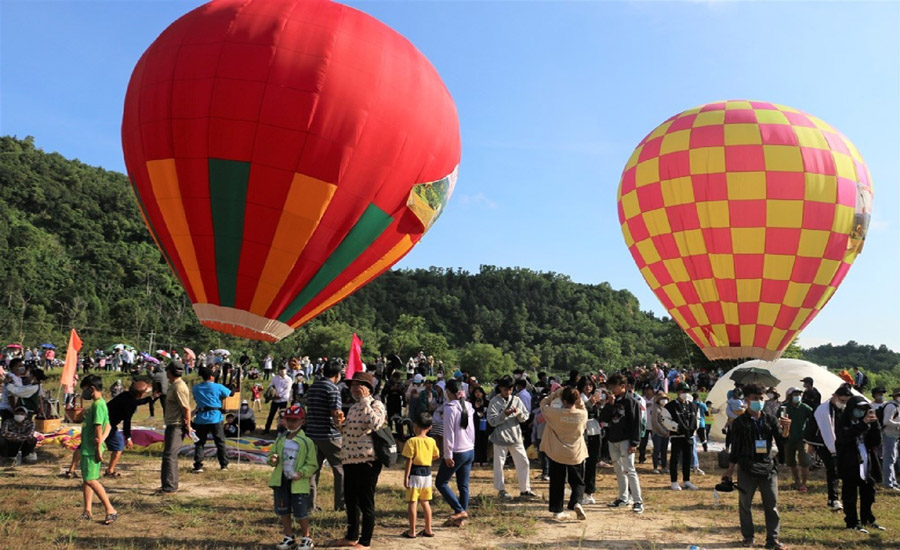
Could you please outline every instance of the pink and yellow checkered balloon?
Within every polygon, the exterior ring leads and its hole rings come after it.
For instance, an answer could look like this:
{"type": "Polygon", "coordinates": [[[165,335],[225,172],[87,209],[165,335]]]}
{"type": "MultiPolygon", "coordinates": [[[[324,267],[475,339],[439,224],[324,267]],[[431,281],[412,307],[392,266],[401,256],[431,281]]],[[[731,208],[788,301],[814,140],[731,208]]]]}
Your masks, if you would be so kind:
{"type": "Polygon", "coordinates": [[[670,315],[711,360],[750,358],[775,360],[830,299],[862,248],[871,214],[872,185],[867,168],[858,150],[845,136],[820,119],[791,108],[766,102],[729,100],[700,106],[673,116],[648,134],[633,152],[624,169],[618,191],[618,212],[624,239],[643,276],[670,315]]]}

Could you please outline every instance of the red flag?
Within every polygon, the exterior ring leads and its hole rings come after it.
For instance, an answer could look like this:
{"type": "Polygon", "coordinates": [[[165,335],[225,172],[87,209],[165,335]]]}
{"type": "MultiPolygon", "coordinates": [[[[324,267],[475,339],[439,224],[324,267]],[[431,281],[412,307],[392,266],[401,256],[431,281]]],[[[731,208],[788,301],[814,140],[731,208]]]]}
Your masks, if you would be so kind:
{"type": "Polygon", "coordinates": [[[356,372],[362,372],[363,370],[361,358],[361,351],[362,341],[355,332],[352,338],[347,369],[345,376],[347,380],[351,379],[356,372]]]}
{"type": "Polygon", "coordinates": [[[78,353],[82,347],[82,341],[74,328],[71,331],[66,354],[65,362],[60,381],[61,385],[70,387],[74,385],[74,377],[77,365],[78,357],[78,353]]]}

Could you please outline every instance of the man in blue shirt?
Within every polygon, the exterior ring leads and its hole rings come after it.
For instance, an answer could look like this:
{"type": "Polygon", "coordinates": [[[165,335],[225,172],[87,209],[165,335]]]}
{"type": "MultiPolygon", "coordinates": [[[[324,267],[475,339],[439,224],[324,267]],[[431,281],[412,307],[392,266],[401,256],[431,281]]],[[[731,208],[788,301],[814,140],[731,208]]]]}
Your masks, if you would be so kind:
{"type": "Polygon", "coordinates": [[[223,385],[214,382],[214,374],[209,367],[204,366],[197,369],[202,381],[191,389],[197,406],[193,423],[198,438],[195,445],[193,473],[200,473],[204,471],[202,465],[205,443],[211,434],[216,446],[218,460],[221,470],[228,470],[222,412],[222,400],[232,395],[233,391],[223,385]]]}

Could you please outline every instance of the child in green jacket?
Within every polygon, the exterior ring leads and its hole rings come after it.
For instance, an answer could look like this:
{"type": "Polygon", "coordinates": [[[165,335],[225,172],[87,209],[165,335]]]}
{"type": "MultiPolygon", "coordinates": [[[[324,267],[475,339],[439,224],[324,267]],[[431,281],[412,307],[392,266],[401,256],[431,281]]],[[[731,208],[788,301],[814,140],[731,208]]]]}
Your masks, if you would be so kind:
{"type": "Polygon", "coordinates": [[[305,415],[304,409],[294,404],[284,414],[287,430],[275,440],[268,456],[268,463],[275,468],[270,477],[268,485],[274,489],[274,511],[282,520],[284,535],[283,541],[276,546],[277,550],[288,550],[313,548],[313,544],[310,536],[308,516],[310,485],[310,480],[317,468],[315,444],[301,431],[301,425],[305,415]],[[291,512],[299,522],[301,538],[299,543],[294,539],[291,512]]]}

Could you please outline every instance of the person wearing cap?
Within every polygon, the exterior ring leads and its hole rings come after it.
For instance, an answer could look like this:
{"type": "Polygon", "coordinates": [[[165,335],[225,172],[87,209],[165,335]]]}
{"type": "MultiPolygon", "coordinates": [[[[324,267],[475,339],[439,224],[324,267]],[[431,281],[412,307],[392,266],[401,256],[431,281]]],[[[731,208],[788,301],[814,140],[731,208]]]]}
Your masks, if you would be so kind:
{"type": "Polygon", "coordinates": [[[528,420],[531,411],[527,410],[519,397],[513,394],[513,380],[507,376],[497,381],[497,394],[489,403],[487,417],[488,424],[494,428],[488,439],[493,443],[494,487],[498,492],[500,498],[513,498],[505,489],[503,468],[507,455],[511,454],[517,473],[519,489],[522,497],[532,498],[537,496],[531,491],[529,475],[529,461],[524,445],[524,440],[520,424],[528,420]]]}
{"type": "Polygon", "coordinates": [[[814,411],[818,408],[822,400],[820,392],[814,387],[814,379],[810,377],[806,377],[801,380],[804,389],[802,398],[802,402],[806,404],[814,411]]]}
{"type": "Polygon", "coordinates": [[[221,470],[228,470],[229,462],[226,453],[225,437],[223,427],[222,401],[234,394],[227,386],[213,382],[213,374],[209,368],[203,366],[198,370],[201,381],[192,388],[193,395],[197,406],[195,412],[193,424],[198,437],[195,443],[194,458],[192,473],[203,473],[203,460],[206,441],[210,435],[213,439],[215,444],[217,457],[221,470]]]}
{"type": "Polygon", "coordinates": [[[728,468],[722,478],[723,482],[730,483],[737,465],[737,487],[740,493],[739,500],[739,510],[740,530],[743,537],[743,546],[753,546],[754,530],[751,506],[754,494],[759,489],[765,514],[766,534],[766,549],[783,550],[787,547],[779,542],[780,518],[777,508],[778,492],[778,482],[777,469],[772,450],[775,433],[780,431],[783,437],[788,437],[792,421],[786,417],[777,419],[763,412],[765,395],[763,387],[757,384],[749,384],[743,388],[747,412],[736,419],[732,425],[732,433],[733,439],[728,468]]]}
{"type": "Polygon", "coordinates": [[[845,408],[836,419],[835,429],[838,470],[842,484],[842,500],[846,527],[866,535],[872,530],[887,530],[878,524],[872,510],[875,499],[875,484],[880,481],[880,475],[878,461],[873,451],[880,441],[880,436],[876,414],[864,397],[857,395],[849,398],[845,408]],[[857,512],[857,500],[859,500],[859,512],[857,512]]]}
{"type": "Polygon", "coordinates": [[[791,386],[786,393],[786,400],[785,413],[791,421],[791,428],[788,436],[784,439],[785,455],[785,462],[791,469],[795,488],[802,493],[807,493],[807,484],[810,462],[809,455],[805,450],[804,435],[808,423],[813,421],[813,410],[806,404],[802,402],[803,389],[791,386]]]}
{"type": "Polygon", "coordinates": [[[882,457],[883,461],[882,472],[882,481],[885,488],[891,490],[900,490],[898,483],[898,440],[900,440],[900,388],[895,388],[892,393],[892,400],[884,405],[882,412],[882,457]]]}
{"type": "Polygon", "coordinates": [[[387,415],[384,405],[373,398],[374,378],[372,374],[367,372],[355,372],[350,385],[351,394],[355,402],[349,409],[343,430],[344,439],[341,451],[341,460],[344,471],[344,498],[348,523],[345,538],[325,543],[324,547],[352,547],[358,550],[366,550],[370,546],[375,524],[375,490],[383,464],[376,458],[372,433],[386,425],[387,415]]]}
{"type": "Polygon", "coordinates": [[[844,507],[838,496],[839,479],[837,469],[837,452],[835,440],[835,428],[836,420],[841,414],[852,395],[852,389],[850,384],[844,383],[835,390],[830,399],[814,410],[813,420],[808,423],[805,435],[806,442],[813,446],[817,454],[825,465],[827,486],[828,506],[832,511],[839,511],[844,507]]]}
{"type": "Polygon", "coordinates": [[[161,487],[156,493],[163,494],[174,493],[179,489],[178,474],[178,454],[185,436],[193,432],[191,424],[190,392],[182,377],[185,369],[180,361],[171,361],[165,368],[169,388],[165,398],[164,416],[165,422],[164,449],[162,457],[161,476],[161,487]]]}
{"type": "Polygon", "coordinates": [[[285,431],[280,434],[272,445],[267,458],[267,463],[274,468],[267,483],[273,490],[275,514],[281,518],[283,530],[283,540],[275,546],[277,550],[288,550],[313,548],[313,542],[310,536],[309,519],[311,479],[317,469],[315,444],[302,432],[301,428],[305,415],[304,409],[298,405],[292,405],[284,411],[285,431]],[[295,539],[291,515],[300,525],[300,542],[295,539]]]}
{"type": "Polygon", "coordinates": [[[256,428],[254,412],[250,406],[248,400],[242,400],[237,416],[240,433],[245,434],[253,432],[256,428]]]}
{"type": "Polygon", "coordinates": [[[676,384],[677,398],[665,405],[662,412],[672,423],[668,426],[671,448],[671,454],[669,462],[671,489],[681,491],[682,487],[678,483],[678,467],[680,462],[682,470],[684,488],[691,490],[699,490],[690,480],[692,460],[691,442],[698,425],[696,409],[691,405],[690,387],[684,382],[676,384]]]}
{"type": "Polygon", "coordinates": [[[11,458],[16,457],[20,451],[25,458],[25,462],[32,463],[38,461],[34,450],[37,442],[34,436],[34,423],[29,417],[27,409],[23,406],[15,406],[12,416],[3,420],[0,424],[0,457],[11,458]]]}

